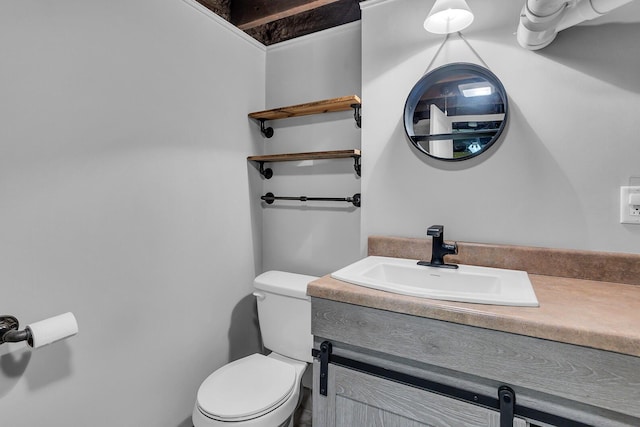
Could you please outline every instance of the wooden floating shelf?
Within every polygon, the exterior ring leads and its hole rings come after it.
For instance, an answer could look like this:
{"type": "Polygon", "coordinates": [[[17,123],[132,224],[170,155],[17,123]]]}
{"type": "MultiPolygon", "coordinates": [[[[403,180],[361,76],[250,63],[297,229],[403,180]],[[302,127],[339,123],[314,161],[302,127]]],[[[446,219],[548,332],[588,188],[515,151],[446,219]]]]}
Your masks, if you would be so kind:
{"type": "Polygon", "coordinates": [[[273,109],[250,113],[248,117],[259,120],[271,120],[288,118],[322,113],[346,111],[361,105],[361,101],[359,97],[355,95],[329,99],[291,106],[277,108],[273,109]]]}
{"type": "Polygon", "coordinates": [[[266,179],[270,179],[273,175],[273,172],[271,168],[264,169],[264,163],[269,162],[282,162],[291,161],[314,160],[324,160],[337,159],[354,158],[354,168],[359,177],[361,173],[360,158],[362,152],[358,149],[351,149],[349,150],[340,150],[315,152],[289,153],[270,155],[259,155],[247,157],[247,160],[258,162],[260,167],[260,172],[266,179]]]}
{"type": "Polygon", "coordinates": [[[260,155],[247,157],[247,160],[259,162],[273,162],[296,161],[309,160],[332,159],[351,158],[360,157],[360,150],[356,149],[350,150],[342,150],[328,151],[314,152],[292,153],[269,155],[260,155]]]}

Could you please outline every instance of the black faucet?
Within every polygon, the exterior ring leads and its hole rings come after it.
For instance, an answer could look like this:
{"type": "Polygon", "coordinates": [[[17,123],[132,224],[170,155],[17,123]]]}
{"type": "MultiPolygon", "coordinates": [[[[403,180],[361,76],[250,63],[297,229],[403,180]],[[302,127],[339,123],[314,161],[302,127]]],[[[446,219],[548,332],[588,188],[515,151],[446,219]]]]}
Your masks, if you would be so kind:
{"type": "Polygon", "coordinates": [[[418,265],[455,269],[459,266],[455,264],[446,264],[444,261],[444,255],[457,254],[458,250],[456,242],[452,244],[444,243],[444,226],[440,225],[433,225],[427,229],[427,235],[432,237],[432,256],[430,262],[424,261],[419,261],[418,265]]]}

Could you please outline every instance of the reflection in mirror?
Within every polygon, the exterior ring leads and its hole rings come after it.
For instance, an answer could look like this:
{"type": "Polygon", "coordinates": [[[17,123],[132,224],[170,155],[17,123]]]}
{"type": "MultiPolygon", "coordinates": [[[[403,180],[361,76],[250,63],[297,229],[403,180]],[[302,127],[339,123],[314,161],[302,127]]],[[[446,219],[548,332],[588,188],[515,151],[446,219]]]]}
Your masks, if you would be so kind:
{"type": "Polygon", "coordinates": [[[428,73],[420,79],[410,92],[405,105],[404,124],[406,132],[414,146],[424,153],[432,157],[449,161],[464,160],[475,156],[487,150],[499,137],[507,123],[507,97],[503,85],[491,71],[476,64],[462,63],[455,63],[442,66],[428,73]]]}

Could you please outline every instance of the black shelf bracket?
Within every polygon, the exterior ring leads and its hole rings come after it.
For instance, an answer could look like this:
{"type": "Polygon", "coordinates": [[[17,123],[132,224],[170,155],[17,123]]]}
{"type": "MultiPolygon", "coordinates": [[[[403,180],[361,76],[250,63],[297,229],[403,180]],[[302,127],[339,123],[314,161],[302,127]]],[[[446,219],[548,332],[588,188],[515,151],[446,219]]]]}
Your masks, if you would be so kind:
{"type": "Polygon", "coordinates": [[[358,156],[354,156],[354,167],[355,171],[358,176],[361,176],[361,164],[360,157],[358,156]]]}
{"type": "Polygon", "coordinates": [[[274,134],[274,131],[272,127],[265,127],[265,125],[266,119],[259,119],[260,123],[260,130],[263,135],[267,138],[271,138],[274,134]]]}
{"type": "Polygon", "coordinates": [[[264,168],[264,163],[266,162],[260,161],[259,164],[259,173],[266,179],[270,179],[273,175],[273,170],[270,168],[264,168]]]}
{"type": "Polygon", "coordinates": [[[354,111],[354,118],[356,122],[357,127],[361,129],[361,104],[355,103],[350,105],[352,109],[353,107],[354,111]]]}

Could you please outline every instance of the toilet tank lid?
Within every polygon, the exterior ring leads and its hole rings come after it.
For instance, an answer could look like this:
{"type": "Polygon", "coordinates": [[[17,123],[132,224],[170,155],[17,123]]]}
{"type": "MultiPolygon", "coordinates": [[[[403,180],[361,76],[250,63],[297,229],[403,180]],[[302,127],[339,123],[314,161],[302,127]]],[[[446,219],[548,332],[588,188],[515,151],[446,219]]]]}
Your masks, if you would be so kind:
{"type": "Polygon", "coordinates": [[[303,299],[308,299],[306,292],[308,282],[318,279],[318,277],[287,272],[273,270],[261,274],[255,278],[254,285],[256,289],[277,294],[303,299]]]}

